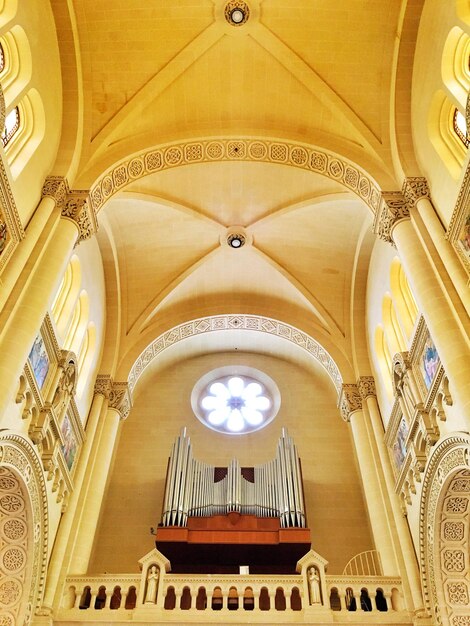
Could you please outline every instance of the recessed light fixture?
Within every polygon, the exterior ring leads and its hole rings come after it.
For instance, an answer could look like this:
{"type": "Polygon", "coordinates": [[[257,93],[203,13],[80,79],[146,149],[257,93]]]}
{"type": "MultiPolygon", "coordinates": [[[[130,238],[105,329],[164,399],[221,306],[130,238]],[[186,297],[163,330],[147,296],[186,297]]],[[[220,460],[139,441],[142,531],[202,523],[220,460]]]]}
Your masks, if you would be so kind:
{"type": "Polygon", "coordinates": [[[228,245],[233,248],[238,249],[236,248],[241,248],[245,243],[245,236],[240,233],[233,233],[228,236],[227,241],[228,245]]]}
{"type": "Polygon", "coordinates": [[[228,2],[225,8],[225,16],[227,21],[233,26],[239,26],[245,23],[248,19],[250,13],[249,8],[247,4],[241,0],[233,0],[228,2]]]}

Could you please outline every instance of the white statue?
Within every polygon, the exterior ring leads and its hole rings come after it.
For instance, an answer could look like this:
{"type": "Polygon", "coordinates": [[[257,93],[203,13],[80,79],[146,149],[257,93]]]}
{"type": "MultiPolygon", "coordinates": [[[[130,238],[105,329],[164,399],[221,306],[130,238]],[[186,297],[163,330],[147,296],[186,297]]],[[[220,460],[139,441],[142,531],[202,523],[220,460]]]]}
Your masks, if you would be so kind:
{"type": "Polygon", "coordinates": [[[310,600],[311,605],[317,604],[321,604],[320,577],[317,568],[311,566],[308,571],[309,586],[310,600]]]}
{"type": "Polygon", "coordinates": [[[159,576],[159,571],[156,565],[152,565],[148,572],[147,579],[147,589],[145,599],[145,603],[155,603],[156,599],[157,588],[159,576]]]}

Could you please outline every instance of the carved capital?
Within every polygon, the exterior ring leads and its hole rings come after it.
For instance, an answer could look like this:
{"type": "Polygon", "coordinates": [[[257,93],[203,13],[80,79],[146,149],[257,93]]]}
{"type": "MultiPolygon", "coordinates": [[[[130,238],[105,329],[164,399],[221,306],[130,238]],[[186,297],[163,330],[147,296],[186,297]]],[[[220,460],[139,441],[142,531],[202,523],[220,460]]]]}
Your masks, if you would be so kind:
{"type": "Polygon", "coordinates": [[[62,217],[73,220],[79,228],[79,237],[78,242],[88,239],[97,231],[97,222],[96,215],[91,203],[88,191],[70,191],[67,195],[61,211],[62,217]]]}
{"type": "Polygon", "coordinates": [[[409,177],[404,180],[402,191],[404,197],[408,204],[409,208],[415,206],[417,201],[422,198],[430,199],[430,193],[426,177],[409,177]]]}
{"type": "Polygon", "coordinates": [[[111,376],[107,375],[97,375],[94,388],[94,393],[99,394],[103,396],[108,399],[110,395],[112,388],[112,381],[111,376]]]}
{"type": "Polygon", "coordinates": [[[64,177],[50,176],[45,179],[45,181],[42,190],[42,197],[49,197],[53,199],[58,207],[62,210],[62,209],[65,204],[66,197],[69,191],[67,180],[64,177]]]}
{"type": "Polygon", "coordinates": [[[401,192],[383,192],[380,206],[375,216],[373,229],[375,234],[379,236],[379,238],[388,243],[393,243],[392,234],[393,227],[401,220],[408,218],[410,214],[409,210],[409,206],[404,196],[401,192]]]}
{"type": "Polygon", "coordinates": [[[339,405],[341,416],[344,421],[349,422],[353,413],[362,409],[362,399],[356,384],[343,384],[342,387],[339,401],[339,405]]]}
{"type": "Polygon", "coordinates": [[[359,392],[362,399],[365,399],[371,396],[376,396],[376,392],[375,381],[373,376],[361,376],[357,382],[357,387],[359,392]]]}
{"type": "Polygon", "coordinates": [[[121,419],[125,420],[128,416],[132,405],[132,401],[130,393],[129,384],[126,382],[113,382],[109,397],[109,407],[114,409],[120,413],[121,419]]]}

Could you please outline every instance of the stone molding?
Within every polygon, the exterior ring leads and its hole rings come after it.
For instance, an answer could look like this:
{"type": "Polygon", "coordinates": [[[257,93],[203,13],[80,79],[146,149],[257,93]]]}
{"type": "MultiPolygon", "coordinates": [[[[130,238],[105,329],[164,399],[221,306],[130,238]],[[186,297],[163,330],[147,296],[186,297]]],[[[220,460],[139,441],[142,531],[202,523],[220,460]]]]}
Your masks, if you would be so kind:
{"type": "Polygon", "coordinates": [[[26,614],[23,624],[29,624],[32,614],[38,610],[41,604],[46,577],[48,549],[48,504],[45,480],[41,463],[32,446],[22,437],[18,435],[8,434],[0,437],[0,465],[6,468],[12,468],[24,481],[31,503],[33,536],[32,541],[32,579],[28,593],[26,614]]]}
{"type": "Polygon", "coordinates": [[[235,314],[215,316],[195,319],[179,325],[163,333],[148,345],[136,359],[130,371],[128,378],[131,394],[139,378],[152,361],[165,349],[187,338],[209,332],[231,330],[255,331],[274,335],[291,342],[305,350],[319,362],[329,375],[339,395],[342,383],[342,377],[338,367],[328,352],[314,339],[309,335],[292,326],[270,318],[253,315],[235,314]]]}
{"type": "Polygon", "coordinates": [[[360,376],[357,382],[357,387],[359,392],[362,399],[366,399],[369,397],[376,397],[376,393],[375,380],[373,376],[360,376]]]}
{"type": "Polygon", "coordinates": [[[119,413],[122,420],[125,420],[128,416],[132,406],[132,402],[129,383],[127,382],[112,382],[111,389],[109,395],[109,408],[115,409],[119,413]]]}
{"type": "Polygon", "coordinates": [[[350,422],[352,415],[357,411],[362,410],[362,398],[357,385],[355,384],[343,384],[341,390],[338,406],[340,409],[342,419],[346,422],[350,422]]]}
{"type": "Polygon", "coordinates": [[[97,179],[90,192],[91,200],[94,209],[97,213],[108,199],[134,181],[152,173],[194,163],[230,161],[248,161],[281,164],[298,168],[323,175],[339,183],[354,193],[367,204],[374,214],[380,206],[380,188],[374,180],[352,163],[334,154],[314,149],[307,144],[263,139],[250,139],[242,138],[231,138],[204,139],[185,143],[180,142],[164,145],[150,151],[143,152],[112,167],[97,179]]]}
{"type": "MultiPolygon", "coordinates": [[[[470,506],[470,436],[462,433],[448,436],[436,445],[428,462],[424,476],[420,505],[419,543],[423,590],[426,608],[433,616],[438,625],[445,623],[452,626],[460,626],[462,614],[457,603],[453,603],[450,590],[444,588],[445,567],[443,570],[441,561],[445,563],[445,550],[458,547],[455,537],[445,537],[444,519],[449,513],[454,516],[453,522],[466,524],[467,528],[462,530],[464,536],[468,536],[468,510],[470,506]],[[454,495],[453,480],[458,476],[465,476],[466,485],[463,492],[460,488],[454,495]],[[447,613],[444,623],[443,612],[447,613]],[[452,542],[447,545],[448,539],[452,542]]],[[[469,593],[468,585],[464,582],[466,592],[469,593]]],[[[461,608],[466,610],[468,603],[461,608]]],[[[457,579],[454,583],[461,583],[457,579]]]]}
{"type": "Polygon", "coordinates": [[[74,222],[78,228],[79,232],[78,243],[90,238],[97,232],[98,226],[96,215],[91,202],[89,192],[85,190],[70,190],[66,179],[62,177],[54,177],[52,176],[47,178],[43,186],[42,196],[52,198],[61,211],[61,216],[74,222]]]}
{"type": "MultiPolygon", "coordinates": [[[[15,199],[12,192],[7,170],[3,161],[3,157],[0,157],[0,272],[6,264],[18,244],[25,236],[25,232],[17,208],[15,199]]],[[[0,101],[0,119],[2,114],[1,111],[1,98],[0,101]]]]}
{"type": "Polygon", "coordinates": [[[0,134],[3,134],[4,128],[5,126],[6,108],[3,90],[1,84],[0,85],[0,134]]]}

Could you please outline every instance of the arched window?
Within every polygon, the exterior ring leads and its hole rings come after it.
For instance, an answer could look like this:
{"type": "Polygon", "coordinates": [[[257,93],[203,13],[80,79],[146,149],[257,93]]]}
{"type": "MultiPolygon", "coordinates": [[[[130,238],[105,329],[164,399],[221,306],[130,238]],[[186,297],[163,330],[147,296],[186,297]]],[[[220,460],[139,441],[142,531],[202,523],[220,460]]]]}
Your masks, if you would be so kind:
{"type": "Polygon", "coordinates": [[[392,379],[391,369],[392,365],[392,359],[389,348],[387,343],[382,325],[378,325],[375,332],[375,351],[377,358],[380,374],[386,391],[389,398],[391,398],[393,394],[392,379]]]}
{"type": "Polygon", "coordinates": [[[468,132],[466,120],[464,115],[459,109],[455,108],[453,116],[453,129],[457,136],[465,147],[468,148],[470,144],[470,138],[468,132]]]}
{"type": "Polygon", "coordinates": [[[3,130],[2,137],[2,144],[5,149],[20,129],[20,114],[19,107],[17,106],[9,112],[6,116],[5,121],[5,126],[3,130]]]}
{"type": "Polygon", "coordinates": [[[84,289],[80,295],[75,307],[73,314],[72,321],[68,330],[64,345],[65,349],[70,350],[78,354],[84,338],[88,324],[89,318],[89,298],[87,293],[84,289]]]}
{"type": "Polygon", "coordinates": [[[398,258],[395,258],[392,263],[390,274],[390,283],[393,303],[396,311],[397,317],[406,340],[409,341],[412,336],[418,315],[418,308],[402,266],[398,258]]]}
{"type": "Polygon", "coordinates": [[[389,295],[385,295],[382,302],[382,318],[385,335],[387,339],[387,343],[392,355],[405,350],[406,346],[405,340],[399,324],[394,306],[391,298],[389,295]]]}
{"type": "Polygon", "coordinates": [[[55,297],[51,308],[52,316],[55,322],[59,336],[63,339],[70,324],[72,313],[76,304],[80,291],[82,278],[79,258],[75,254],[71,259],[67,267],[62,280],[55,297]]]}
{"type": "Polygon", "coordinates": [[[5,55],[4,51],[3,46],[0,41],[0,74],[4,71],[6,64],[5,55]]]}

